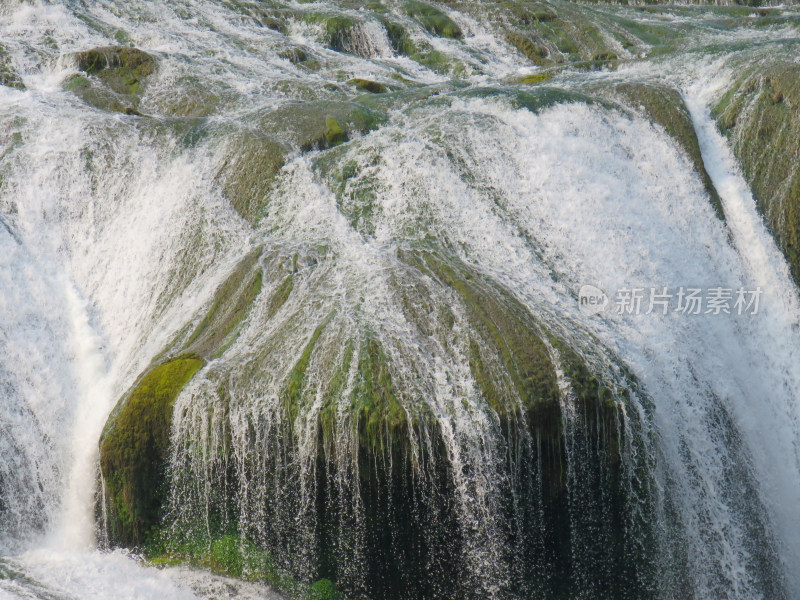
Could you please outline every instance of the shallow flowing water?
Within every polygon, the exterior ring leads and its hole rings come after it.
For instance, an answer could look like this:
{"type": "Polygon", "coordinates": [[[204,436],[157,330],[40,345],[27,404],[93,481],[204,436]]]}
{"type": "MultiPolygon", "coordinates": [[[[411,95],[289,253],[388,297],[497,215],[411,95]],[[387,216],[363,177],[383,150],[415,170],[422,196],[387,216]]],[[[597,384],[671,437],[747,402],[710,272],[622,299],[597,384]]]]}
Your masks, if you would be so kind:
{"type": "MultiPolygon", "coordinates": [[[[499,287],[546,331],[578,353],[594,373],[612,383],[626,433],[619,449],[622,477],[629,485],[625,556],[649,556],[638,577],[652,597],[792,598],[800,594],[800,408],[800,298],[729,148],[710,116],[710,107],[750,57],[793,49],[799,33],[791,23],[763,29],[728,28],[700,13],[653,14],[618,8],[588,8],[599,19],[697,31],[680,53],[622,64],[616,71],[567,69],[540,87],[522,88],[513,78],[541,71],[523,61],[478,11],[447,11],[465,33],[463,41],[432,36],[394,4],[388,12],[423,41],[460,64],[457,72],[436,71],[395,52],[383,24],[368,11],[316,2],[312,8],[364,20],[342,52],[325,47],[319,23],[289,16],[284,34],[259,25],[242,3],[190,0],[21,3],[0,6],[0,37],[26,89],[0,89],[0,598],[141,598],[264,597],[271,590],[190,570],[149,568],[133,554],[98,550],[98,439],[117,400],[190,322],[199,322],[222,281],[256,247],[275,258],[239,335],[194,378],[177,400],[172,432],[169,514],[178,532],[217,512],[222,486],[236,489],[238,527],[292,552],[280,564],[303,579],[314,577],[319,421],[333,373],[342,371],[333,457],[335,486],[344,499],[358,489],[357,431],[346,408],[357,395],[358,366],[374,341],[391,360],[391,377],[408,418],[433,415],[433,425],[411,430],[422,504],[439,498],[432,447],[442,444],[459,531],[466,541],[457,551],[467,585],[487,598],[520,598],[513,561],[504,513],[507,449],[470,368],[472,334],[468,310],[431,274],[420,276],[414,252],[444,252],[499,287]],[[341,82],[353,76],[391,81],[394,74],[421,86],[387,108],[387,123],[334,149],[291,152],[263,215],[254,228],[235,211],[217,177],[238,127],[257,129],[257,117],[297,99],[344,98],[341,82]],[[160,64],[139,105],[142,117],[92,108],[62,86],[77,69],[71,53],[128,40],[158,58],[160,64]],[[726,218],[720,221],[692,161],[666,133],[635,110],[579,100],[589,89],[636,81],[665,83],[682,92],[704,160],[726,218]],[[758,310],[717,314],[650,311],[584,313],[577,300],[583,284],[601,288],[613,303],[621,289],[715,289],[760,291],[758,310]],[[312,346],[291,456],[275,447],[285,380],[312,346]],[[168,114],[193,82],[219,99],[211,117],[175,118],[168,114]],[[306,69],[278,56],[289,44],[304,48],[321,66],[306,69]],[[293,262],[294,288],[276,312],[270,300],[293,262]]],[[[609,532],[584,520],[593,499],[582,459],[570,378],[557,372],[564,423],[573,554],[592,547],[609,532]]],[[[351,536],[341,539],[343,577],[354,590],[364,587],[364,506],[340,499],[336,515],[351,536]]],[[[577,556],[570,576],[587,598],[600,597],[589,573],[604,562],[577,556]]],[[[548,342],[551,357],[563,351],[548,342]]]]}

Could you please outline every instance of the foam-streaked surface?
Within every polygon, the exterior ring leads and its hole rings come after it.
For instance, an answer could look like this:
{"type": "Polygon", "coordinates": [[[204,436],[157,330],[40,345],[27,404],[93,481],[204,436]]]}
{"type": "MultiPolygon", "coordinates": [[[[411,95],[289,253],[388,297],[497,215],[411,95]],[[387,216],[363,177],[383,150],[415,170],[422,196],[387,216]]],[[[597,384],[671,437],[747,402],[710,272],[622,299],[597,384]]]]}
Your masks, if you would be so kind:
{"type": "MultiPolygon", "coordinates": [[[[503,598],[512,573],[496,558],[506,553],[497,482],[503,449],[471,372],[469,320],[448,291],[412,274],[401,252],[421,247],[443,248],[499,285],[547,328],[622,387],[617,363],[626,365],[643,389],[622,407],[638,429],[621,452],[632,472],[641,453],[649,457],[646,480],[654,482],[652,524],[662,578],[653,596],[670,597],[690,586],[698,597],[760,598],[766,588],[791,598],[800,593],[800,408],[800,303],[784,261],[756,212],[753,198],[707,109],[747,52],[775,51],[798,37],[795,29],[722,31],[712,22],[684,56],[637,64],[613,73],[566,73],[551,82],[556,92],[614,81],[659,80],[683,90],[708,171],[723,202],[727,221],[718,220],[691,162],[663,130],[630,111],[572,101],[551,105],[543,93],[526,99],[506,79],[529,71],[500,35],[473,13],[447,11],[465,34],[463,41],[433,37],[399,9],[393,15],[413,36],[458,63],[461,82],[448,88],[449,75],[396,55],[381,21],[354,10],[321,3],[321,7],[363,22],[346,53],[326,48],[321,25],[290,18],[285,35],[261,26],[233,7],[208,0],[103,2],[13,3],[0,7],[0,37],[27,89],[0,89],[0,556],[0,599],[271,597],[267,589],[194,571],[147,568],[128,554],[93,550],[97,439],[116,401],[179,331],[199,315],[239,260],[259,244],[301,263],[290,298],[275,314],[269,300],[281,280],[267,280],[238,339],[188,386],[177,402],[171,463],[188,481],[171,489],[171,516],[189,521],[211,504],[206,459],[230,442],[241,460],[254,449],[266,458],[284,382],[323,321],[327,325],[317,345],[335,354],[369,330],[393,360],[392,376],[408,413],[421,402],[435,417],[452,474],[456,513],[472,540],[462,551],[466,575],[487,598],[503,598]],[[317,98],[355,76],[391,80],[443,86],[438,97],[392,109],[386,125],[335,150],[290,155],[263,218],[255,231],[237,215],[219,187],[219,138],[207,133],[298,98],[317,98]],[[118,31],[159,58],[159,70],[142,100],[143,120],[90,108],[61,86],[74,69],[68,53],[111,43],[118,31]],[[606,290],[692,287],[763,290],[759,314],[583,314],[576,293],[586,283],[606,290]],[[195,79],[219,97],[219,111],[201,126],[161,114],[175,88],[195,79]],[[438,316],[410,319],[399,290],[419,286],[430,306],[447,306],[451,323],[446,339],[433,335],[438,316]],[[278,54],[287,44],[303,47],[320,68],[296,66],[278,54]],[[345,195],[331,174],[346,165],[357,166],[345,195]],[[369,190],[369,211],[358,205],[360,188],[369,190]],[[181,440],[194,440],[203,452],[189,454],[181,440]],[[240,382],[220,396],[225,378],[240,382]],[[264,426],[252,439],[252,422],[264,426]]],[[[316,462],[317,423],[330,366],[319,352],[304,371],[312,393],[297,428],[299,474],[312,479],[316,462]]],[[[263,530],[267,482],[245,477],[229,484],[240,490],[240,522],[263,530]]],[[[301,555],[314,536],[311,492],[301,485],[296,545],[301,555]]],[[[341,486],[358,485],[349,456],[356,438],[343,435],[333,450],[344,465],[341,486]]],[[[570,383],[559,370],[559,384],[569,430],[570,383]]],[[[343,399],[352,397],[356,366],[346,372],[343,399]]],[[[566,476],[573,491],[583,484],[571,466],[566,476]]],[[[678,13],[660,25],[689,27],[678,13]]],[[[354,556],[347,566],[356,572],[365,557],[354,556]]],[[[315,572],[300,559],[301,576],[315,572]]],[[[626,20],[650,18],[623,11],[626,20]]]]}

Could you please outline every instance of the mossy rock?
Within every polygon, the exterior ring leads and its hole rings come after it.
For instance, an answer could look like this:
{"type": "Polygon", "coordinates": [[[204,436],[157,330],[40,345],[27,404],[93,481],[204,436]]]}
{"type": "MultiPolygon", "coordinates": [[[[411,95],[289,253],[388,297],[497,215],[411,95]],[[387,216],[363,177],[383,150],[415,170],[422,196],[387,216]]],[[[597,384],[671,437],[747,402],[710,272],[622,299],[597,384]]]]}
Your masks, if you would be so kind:
{"type": "Polygon", "coordinates": [[[74,75],[67,78],[64,84],[65,89],[73,92],[88,104],[100,109],[142,116],[138,110],[139,100],[147,79],[156,70],[156,61],[152,56],[138,49],[118,46],[97,48],[76,54],[75,59],[79,70],[87,75],[74,75]]]}
{"type": "Polygon", "coordinates": [[[436,36],[454,39],[463,39],[464,35],[462,30],[452,19],[439,9],[431,5],[415,0],[410,0],[404,4],[404,11],[422,25],[427,31],[436,36]]]}
{"type": "Polygon", "coordinates": [[[384,84],[370,80],[358,78],[355,78],[348,81],[348,83],[355,86],[360,91],[376,94],[386,93],[388,89],[385,84],[384,84]]]}
{"type": "Polygon", "coordinates": [[[521,33],[520,32],[507,32],[505,36],[507,41],[529,60],[536,65],[542,65],[551,64],[553,61],[548,59],[549,53],[546,47],[538,43],[528,35],[521,33]]]}
{"type": "Polygon", "coordinates": [[[281,59],[287,60],[293,64],[300,64],[305,62],[308,60],[308,56],[304,49],[297,47],[291,47],[280,51],[278,55],[281,59]]]}
{"type": "Polygon", "coordinates": [[[18,89],[25,89],[25,85],[19,75],[13,68],[10,57],[6,49],[0,44],[0,85],[18,89]]]}
{"type": "Polygon", "coordinates": [[[731,140],[735,156],[742,166],[742,171],[752,189],[758,207],[788,262],[793,279],[800,286],[800,162],[797,158],[800,154],[800,70],[795,62],[771,57],[765,62],[755,64],[744,70],[740,77],[712,108],[712,112],[720,128],[731,140]]]}
{"type": "Polygon", "coordinates": [[[361,25],[359,21],[340,14],[334,14],[310,12],[303,15],[303,20],[309,23],[320,24],[323,30],[323,43],[329,48],[338,52],[352,53],[358,55],[361,47],[353,40],[357,30],[361,25]]]}
{"type": "Polygon", "coordinates": [[[445,53],[435,49],[427,43],[419,43],[417,51],[408,57],[426,67],[442,75],[461,76],[466,70],[465,65],[456,58],[445,53]]]}
{"type": "Polygon", "coordinates": [[[331,117],[326,117],[325,123],[324,136],[327,147],[333,147],[348,141],[347,133],[343,130],[335,118],[331,117]]]}
{"type": "Polygon", "coordinates": [[[207,359],[218,358],[238,337],[240,326],[247,316],[262,287],[263,272],[259,264],[260,248],[253,251],[241,261],[222,285],[217,289],[210,309],[191,334],[183,347],[185,352],[199,355],[207,359]]]}
{"type": "Polygon", "coordinates": [[[470,368],[486,401],[503,421],[516,409],[505,383],[494,378],[495,372],[484,368],[488,358],[503,364],[503,372],[509,376],[525,410],[531,415],[546,406],[556,410],[559,396],[554,367],[541,337],[541,331],[525,309],[459,261],[450,260],[433,253],[412,253],[400,252],[399,257],[432,276],[457,293],[465,305],[472,331],[478,336],[471,348],[470,368]]]}
{"type": "Polygon", "coordinates": [[[357,102],[311,101],[307,102],[291,102],[273,111],[260,115],[256,120],[259,130],[266,132],[270,132],[274,137],[290,147],[302,151],[324,149],[334,146],[352,137],[378,128],[387,119],[384,113],[357,102]]]}
{"type": "Polygon", "coordinates": [[[309,589],[303,597],[303,600],[343,600],[343,596],[339,591],[335,583],[327,579],[321,579],[310,586],[309,589]]]}
{"type": "Polygon", "coordinates": [[[158,107],[160,112],[167,116],[183,118],[202,118],[207,117],[215,113],[223,101],[223,94],[219,91],[214,91],[193,76],[185,76],[178,79],[167,88],[158,90],[158,94],[154,94],[150,101],[158,107]]]}
{"type": "Polygon", "coordinates": [[[512,19],[522,25],[530,26],[538,23],[551,21],[557,18],[556,12],[550,7],[544,4],[534,2],[513,0],[503,0],[499,3],[510,13],[512,19]]]}
{"type": "Polygon", "coordinates": [[[643,109],[645,116],[662,127],[676,141],[692,162],[704,185],[716,214],[720,219],[724,219],[724,213],[720,197],[705,167],[695,129],[682,97],[678,91],[663,85],[643,83],[623,83],[614,87],[613,91],[621,96],[626,104],[637,110],[643,109]]]}
{"type": "Polygon", "coordinates": [[[156,62],[153,56],[136,48],[117,46],[97,48],[76,54],[78,70],[97,77],[116,93],[126,95],[134,95],[140,93],[147,78],[155,71],[156,62]]]}
{"type": "Polygon", "coordinates": [[[186,354],[166,361],[148,370],[119,402],[106,423],[100,442],[100,465],[105,485],[110,537],[113,543],[129,547],[138,547],[145,543],[149,534],[158,527],[167,492],[166,475],[173,404],[181,391],[206,362],[198,355],[186,354]]]}
{"type": "Polygon", "coordinates": [[[137,97],[118,94],[96,81],[77,74],[68,77],[64,82],[64,89],[73,93],[89,105],[102,110],[117,112],[133,116],[142,116],[138,109],[139,102],[137,97]]]}
{"type": "Polygon", "coordinates": [[[383,19],[382,23],[387,33],[387,36],[392,47],[395,52],[401,55],[410,56],[417,52],[418,48],[411,38],[407,30],[400,24],[383,19]]]}
{"type": "Polygon", "coordinates": [[[221,183],[223,191],[240,214],[251,223],[255,224],[266,205],[276,178],[284,164],[290,150],[289,146],[267,133],[247,129],[230,135],[226,147],[226,158],[219,167],[217,173],[217,180],[221,183]]]}
{"type": "Polygon", "coordinates": [[[540,73],[536,73],[525,76],[517,80],[516,83],[524,84],[529,85],[533,85],[543,83],[548,81],[552,79],[552,73],[548,72],[542,72],[540,73]]]}

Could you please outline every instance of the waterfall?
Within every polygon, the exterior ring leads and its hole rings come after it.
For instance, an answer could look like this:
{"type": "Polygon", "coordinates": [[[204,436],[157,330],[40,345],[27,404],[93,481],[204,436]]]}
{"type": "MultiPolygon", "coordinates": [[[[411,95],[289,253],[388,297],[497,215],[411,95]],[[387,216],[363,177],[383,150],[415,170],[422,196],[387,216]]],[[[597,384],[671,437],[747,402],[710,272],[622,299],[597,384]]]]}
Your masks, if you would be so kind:
{"type": "Polygon", "coordinates": [[[312,597],[330,585],[352,599],[419,600],[565,598],[794,598],[800,591],[800,417],[796,401],[800,373],[800,299],[785,258],[760,214],[746,177],[711,113],[746,69],[776,53],[797,57],[796,13],[784,7],[748,14],[717,8],[663,10],[576,4],[390,2],[366,5],[235,0],[11,1],[0,10],[0,597],[103,598],[312,597]],[[702,311],[681,310],[689,289],[703,293],[702,311]],[[596,311],[580,304],[587,288],[608,301],[596,311]],[[726,297],[725,311],[707,304],[715,290],[726,297]]]}

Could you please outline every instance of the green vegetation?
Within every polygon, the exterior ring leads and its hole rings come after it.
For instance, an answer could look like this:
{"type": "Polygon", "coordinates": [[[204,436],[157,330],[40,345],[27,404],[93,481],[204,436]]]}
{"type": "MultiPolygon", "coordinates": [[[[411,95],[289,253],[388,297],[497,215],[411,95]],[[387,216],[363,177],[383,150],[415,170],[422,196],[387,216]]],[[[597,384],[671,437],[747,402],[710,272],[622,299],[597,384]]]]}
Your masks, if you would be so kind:
{"type": "Polygon", "coordinates": [[[289,147],[284,143],[268,133],[244,130],[230,137],[228,144],[227,158],[219,168],[217,176],[222,185],[223,191],[240,214],[251,223],[255,224],[266,206],[277,176],[284,164],[289,147]]]}
{"type": "Polygon", "coordinates": [[[219,357],[235,340],[238,335],[239,327],[247,315],[254,301],[261,291],[263,274],[258,262],[262,250],[256,249],[243,259],[234,271],[216,292],[213,303],[209,311],[191,335],[185,345],[186,351],[197,354],[207,359],[219,357]]]}
{"type": "Polygon", "coordinates": [[[110,534],[115,543],[130,547],[142,546],[159,523],[166,496],[166,469],[173,404],[186,383],[203,367],[205,361],[197,355],[185,354],[166,361],[148,370],[120,401],[105,426],[100,442],[100,464],[106,487],[110,534]]]}
{"type": "Polygon", "coordinates": [[[796,159],[800,153],[800,77],[796,63],[775,59],[745,71],[713,108],[713,113],[721,130],[731,139],[734,152],[753,191],[759,209],[789,263],[792,277],[800,285],[800,162],[796,159]]]}
{"type": "Polygon", "coordinates": [[[177,539],[165,530],[160,530],[151,537],[145,550],[147,559],[150,564],[157,567],[165,567],[186,564],[222,575],[254,582],[265,583],[292,600],[347,600],[339,591],[335,583],[327,579],[321,579],[309,585],[303,584],[276,566],[274,558],[271,554],[248,539],[244,539],[234,532],[208,537],[204,535],[187,535],[177,539]]]}
{"type": "Polygon", "coordinates": [[[348,141],[347,133],[341,128],[337,120],[333,117],[328,116],[325,120],[324,138],[328,147],[332,147],[348,141]]]}
{"type": "Polygon", "coordinates": [[[348,82],[356,87],[360,91],[376,94],[386,93],[388,90],[384,84],[369,80],[359,78],[355,78],[348,81],[348,82]]]}
{"type": "Polygon", "coordinates": [[[64,87],[78,96],[88,104],[103,110],[119,112],[130,115],[141,115],[138,110],[139,100],[147,78],[155,72],[156,62],[152,56],[138,49],[118,46],[91,49],[74,55],[79,70],[87,75],[73,75],[65,80],[64,87]]]}
{"type": "Polygon", "coordinates": [[[10,57],[6,49],[0,44],[0,85],[2,85],[18,89],[26,89],[18,73],[15,72],[12,66],[10,57]]]}
{"type": "Polygon", "coordinates": [[[624,83],[613,87],[612,91],[621,96],[625,103],[635,109],[643,109],[645,116],[662,127],[675,140],[690,159],[702,181],[717,215],[721,219],[725,218],[720,198],[705,168],[696,132],[685,104],[678,91],[663,85],[640,83],[624,83]]]}
{"type": "Polygon", "coordinates": [[[439,9],[431,5],[415,0],[410,0],[405,3],[404,7],[407,14],[416,20],[428,31],[434,35],[441,37],[456,39],[463,39],[463,33],[460,27],[449,17],[439,9]]]}
{"type": "Polygon", "coordinates": [[[528,35],[518,32],[512,31],[506,33],[506,40],[520,52],[524,56],[530,60],[533,64],[542,65],[550,64],[552,61],[548,60],[548,52],[547,48],[535,42],[528,35]]]}
{"type": "Polygon", "coordinates": [[[76,58],[79,70],[97,77],[116,93],[126,95],[134,95],[139,93],[147,77],[155,71],[156,63],[152,56],[135,48],[117,46],[97,48],[76,54],[76,58]]]}

